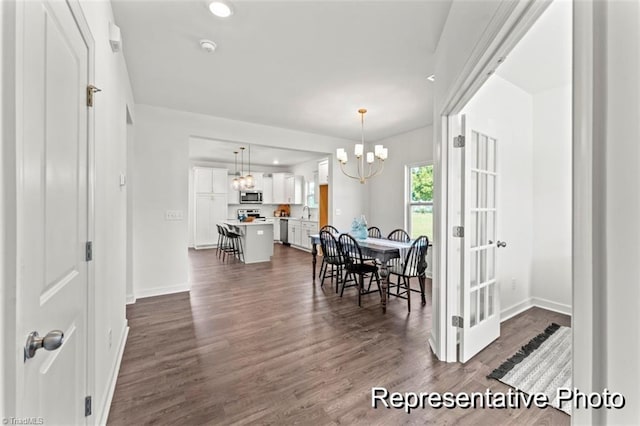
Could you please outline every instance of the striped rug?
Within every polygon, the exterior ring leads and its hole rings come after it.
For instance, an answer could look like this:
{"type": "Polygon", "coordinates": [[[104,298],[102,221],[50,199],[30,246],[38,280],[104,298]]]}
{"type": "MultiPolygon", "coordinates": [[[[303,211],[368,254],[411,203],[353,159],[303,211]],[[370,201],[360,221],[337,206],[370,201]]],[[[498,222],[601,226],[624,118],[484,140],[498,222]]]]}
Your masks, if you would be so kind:
{"type": "Polygon", "coordinates": [[[528,394],[540,392],[546,394],[549,400],[554,407],[566,413],[571,415],[571,403],[564,403],[561,407],[557,399],[557,391],[559,387],[571,388],[572,370],[571,362],[572,358],[571,351],[571,328],[553,323],[537,336],[524,346],[513,356],[486,377],[496,379],[510,386],[528,394]]]}

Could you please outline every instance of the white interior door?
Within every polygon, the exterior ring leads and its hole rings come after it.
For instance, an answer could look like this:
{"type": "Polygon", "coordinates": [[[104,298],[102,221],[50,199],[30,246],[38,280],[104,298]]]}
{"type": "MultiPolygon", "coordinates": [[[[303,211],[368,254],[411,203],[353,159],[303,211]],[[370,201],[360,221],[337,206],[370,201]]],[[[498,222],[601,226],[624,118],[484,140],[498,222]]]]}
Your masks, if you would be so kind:
{"type": "Polygon", "coordinates": [[[466,362],[500,335],[500,309],[498,284],[496,280],[496,252],[497,244],[496,235],[497,213],[496,192],[498,176],[496,166],[497,140],[491,136],[480,132],[474,129],[471,117],[462,115],[462,133],[465,137],[465,145],[463,149],[463,177],[462,182],[464,237],[462,256],[462,303],[463,321],[462,336],[460,342],[460,361],[466,362]]]}
{"type": "Polygon", "coordinates": [[[48,424],[85,424],[84,399],[87,394],[87,314],[88,268],[85,256],[85,245],[88,234],[88,111],[86,100],[89,66],[89,49],[70,7],[66,2],[38,0],[18,3],[18,23],[19,81],[17,86],[19,143],[18,166],[19,171],[18,202],[19,214],[18,237],[18,315],[17,322],[18,338],[16,354],[18,358],[17,405],[18,416],[39,416],[48,424]],[[35,330],[43,337],[53,329],[65,332],[62,346],[37,349],[31,359],[23,358],[23,349],[28,335],[35,330]]]}

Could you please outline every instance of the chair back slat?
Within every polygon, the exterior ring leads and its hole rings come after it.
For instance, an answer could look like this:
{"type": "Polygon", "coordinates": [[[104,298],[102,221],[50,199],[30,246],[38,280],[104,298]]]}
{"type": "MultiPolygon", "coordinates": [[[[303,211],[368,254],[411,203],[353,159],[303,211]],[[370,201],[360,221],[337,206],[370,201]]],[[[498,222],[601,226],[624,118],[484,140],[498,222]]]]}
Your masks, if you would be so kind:
{"type": "Polygon", "coordinates": [[[368,228],[368,237],[373,238],[382,238],[381,230],[377,227],[373,226],[368,228]]]}
{"type": "Polygon", "coordinates": [[[391,232],[387,237],[388,240],[391,240],[401,242],[409,242],[411,239],[409,235],[405,230],[401,229],[396,229],[391,232]]]}

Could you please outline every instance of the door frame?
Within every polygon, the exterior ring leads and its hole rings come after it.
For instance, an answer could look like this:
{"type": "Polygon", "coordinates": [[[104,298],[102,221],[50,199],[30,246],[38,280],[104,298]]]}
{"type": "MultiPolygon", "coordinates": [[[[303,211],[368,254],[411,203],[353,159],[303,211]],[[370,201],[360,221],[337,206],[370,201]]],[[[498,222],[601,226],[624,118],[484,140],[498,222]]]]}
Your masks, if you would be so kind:
{"type": "MultiPolygon", "coordinates": [[[[607,4],[603,2],[582,2],[573,0],[572,140],[572,291],[573,371],[572,386],[587,392],[592,390],[600,392],[606,385],[606,333],[604,319],[607,305],[595,302],[606,296],[606,243],[605,211],[607,206],[606,194],[602,186],[605,179],[606,165],[605,147],[606,141],[606,101],[607,45],[607,4]]],[[[452,238],[441,238],[453,224],[449,222],[446,201],[449,194],[449,179],[448,160],[452,147],[449,142],[451,133],[448,123],[449,116],[458,113],[487,78],[492,66],[509,52],[548,6],[549,2],[508,4],[504,0],[459,78],[446,98],[443,109],[435,112],[440,120],[435,122],[436,127],[434,152],[441,154],[435,156],[436,198],[439,216],[435,218],[438,241],[442,241],[435,251],[436,258],[434,275],[434,324],[430,344],[440,359],[451,362],[456,361],[456,329],[448,325],[447,319],[457,314],[458,295],[454,283],[448,282],[448,244],[452,238]],[[436,294],[436,287],[443,288],[436,294]]],[[[574,410],[571,421],[575,424],[604,423],[605,412],[596,410],[574,410]]]]}
{"type": "MultiPolygon", "coordinates": [[[[14,94],[15,104],[15,159],[15,222],[16,236],[15,279],[9,283],[11,295],[17,296],[20,261],[21,231],[25,225],[22,213],[23,206],[22,199],[23,190],[20,178],[23,172],[20,160],[23,154],[23,136],[24,118],[22,114],[24,97],[22,89],[28,82],[24,80],[23,58],[24,6],[23,2],[15,2],[15,90],[14,94]]],[[[86,338],[86,395],[95,395],[95,333],[91,332],[95,329],[95,277],[94,262],[87,262],[86,338]]],[[[87,236],[89,241],[94,241],[95,210],[95,110],[88,106],[87,125],[87,236]]],[[[75,19],[82,37],[86,43],[88,56],[87,75],[88,82],[94,81],[95,71],[95,43],[79,0],[66,0],[66,3],[75,19]]],[[[20,371],[24,362],[22,350],[26,336],[20,335],[18,328],[20,315],[20,301],[17,297],[12,302],[6,300],[6,305],[10,307],[12,314],[7,320],[7,326],[13,330],[15,351],[11,352],[14,360],[7,360],[6,367],[12,366],[13,371],[20,371]]],[[[7,396],[6,414],[15,413],[18,405],[18,398],[24,385],[20,374],[10,375],[5,392],[12,393],[13,397],[7,396]]]]}
{"type": "Polygon", "coordinates": [[[514,2],[507,0],[502,0],[487,28],[473,50],[468,61],[454,84],[445,97],[442,109],[436,112],[434,152],[440,155],[434,155],[434,205],[437,212],[434,218],[434,239],[439,242],[434,248],[433,326],[429,343],[439,359],[449,362],[458,362],[457,346],[458,342],[458,329],[452,325],[452,317],[460,315],[461,285],[460,281],[462,264],[458,249],[460,245],[459,238],[453,237],[451,230],[460,225],[456,208],[449,208],[450,205],[459,205],[462,194],[457,185],[458,169],[454,162],[460,159],[453,146],[453,138],[460,131],[453,119],[476,93],[493,73],[495,69],[522,38],[551,3],[551,0],[530,0],[514,2]]]}

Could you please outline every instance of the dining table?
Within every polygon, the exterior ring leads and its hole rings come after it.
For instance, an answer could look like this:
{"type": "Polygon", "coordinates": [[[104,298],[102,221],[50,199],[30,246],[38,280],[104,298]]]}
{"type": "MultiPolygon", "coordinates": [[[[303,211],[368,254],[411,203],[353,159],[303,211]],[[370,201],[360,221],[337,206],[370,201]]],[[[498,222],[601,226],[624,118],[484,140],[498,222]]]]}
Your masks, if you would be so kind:
{"type": "MultiPolygon", "coordinates": [[[[376,259],[379,263],[379,273],[381,280],[382,289],[381,294],[381,304],[382,312],[386,314],[388,279],[389,277],[388,264],[392,259],[403,257],[411,247],[412,242],[399,242],[386,239],[372,238],[369,237],[363,240],[357,240],[363,255],[369,257],[376,259]]],[[[317,246],[321,243],[319,234],[313,234],[309,236],[312,246],[311,255],[312,253],[312,275],[314,281],[316,277],[317,256],[318,252],[317,246]]]]}

